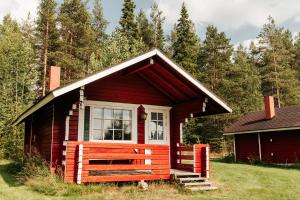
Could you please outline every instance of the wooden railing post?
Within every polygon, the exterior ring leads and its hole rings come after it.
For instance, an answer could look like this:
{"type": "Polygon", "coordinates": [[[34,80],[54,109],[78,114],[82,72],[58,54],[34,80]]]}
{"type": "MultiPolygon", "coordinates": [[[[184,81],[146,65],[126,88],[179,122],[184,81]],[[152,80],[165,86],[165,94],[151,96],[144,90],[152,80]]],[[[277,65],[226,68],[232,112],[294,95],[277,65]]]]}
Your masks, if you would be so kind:
{"type": "Polygon", "coordinates": [[[83,154],[83,144],[79,144],[78,149],[78,164],[77,168],[78,166],[77,173],[77,184],[81,184],[82,170],[82,162],[83,158],[82,160],[83,154]]]}
{"type": "Polygon", "coordinates": [[[209,178],[210,176],[210,155],[208,154],[210,154],[209,150],[209,146],[207,145],[205,148],[206,155],[205,153],[206,157],[206,170],[205,168],[206,172],[206,178],[209,178]]]}

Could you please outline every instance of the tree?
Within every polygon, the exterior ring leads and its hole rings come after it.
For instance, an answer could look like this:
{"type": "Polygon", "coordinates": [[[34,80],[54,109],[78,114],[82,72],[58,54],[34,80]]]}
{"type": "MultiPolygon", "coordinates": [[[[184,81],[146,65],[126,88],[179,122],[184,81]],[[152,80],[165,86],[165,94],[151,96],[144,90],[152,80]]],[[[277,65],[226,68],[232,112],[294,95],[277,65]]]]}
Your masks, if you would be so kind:
{"type": "Polygon", "coordinates": [[[83,77],[89,70],[88,68],[91,55],[97,47],[95,44],[96,37],[91,24],[91,17],[87,9],[85,4],[79,0],[65,0],[61,5],[59,11],[58,19],[60,26],[60,35],[61,41],[59,50],[56,54],[56,56],[59,60],[58,61],[59,65],[63,68],[63,78],[64,82],[69,82],[69,81],[83,77]]]}
{"type": "Polygon", "coordinates": [[[150,26],[150,24],[146,16],[145,12],[141,9],[136,18],[138,34],[138,38],[144,42],[148,49],[152,48],[154,45],[153,34],[154,34],[150,26]]]}
{"type": "MultiPolygon", "coordinates": [[[[231,108],[240,98],[240,96],[231,95],[231,91],[238,95],[242,93],[242,89],[239,84],[234,81],[241,81],[244,75],[239,72],[239,68],[231,62],[231,58],[233,50],[230,40],[226,36],[224,32],[218,32],[217,28],[213,26],[207,26],[206,37],[201,46],[198,56],[198,66],[196,74],[199,80],[209,86],[212,91],[227,100],[231,108]],[[237,87],[235,92],[232,87],[237,87]]],[[[196,119],[186,126],[185,132],[186,142],[190,143],[199,140],[202,142],[206,142],[210,144],[213,150],[217,151],[221,149],[221,145],[223,141],[223,128],[232,120],[233,116],[229,117],[220,115],[221,116],[214,116],[196,119]]]]}
{"type": "Polygon", "coordinates": [[[101,46],[106,38],[107,38],[107,35],[105,31],[107,27],[108,23],[106,19],[104,17],[102,4],[102,0],[95,0],[95,3],[93,11],[93,17],[92,24],[93,30],[94,30],[96,35],[96,39],[97,43],[101,46]]]}
{"type": "Polygon", "coordinates": [[[298,36],[296,38],[293,49],[294,55],[294,61],[292,66],[295,71],[299,73],[297,73],[298,79],[300,82],[300,33],[298,33],[298,36]]]}
{"type": "Polygon", "coordinates": [[[223,96],[224,95],[222,90],[220,90],[224,80],[226,72],[232,65],[230,58],[232,54],[233,50],[232,46],[230,43],[230,39],[227,38],[224,32],[218,32],[217,28],[211,25],[207,27],[206,36],[205,40],[203,41],[203,45],[201,46],[200,51],[198,57],[199,73],[199,80],[209,85],[210,89],[215,92],[219,95],[223,96]]]}
{"type": "Polygon", "coordinates": [[[1,112],[0,121],[0,153],[7,158],[18,159],[22,158],[23,142],[23,132],[21,132],[20,127],[12,127],[11,122],[25,109],[35,100],[35,86],[37,74],[37,67],[35,63],[35,59],[34,48],[31,42],[31,40],[26,33],[23,33],[18,23],[9,16],[5,16],[1,25],[0,26],[0,86],[1,91],[0,100],[0,108],[1,112]]]}
{"type": "Polygon", "coordinates": [[[135,43],[129,43],[128,39],[127,39],[126,35],[118,30],[117,30],[113,32],[111,36],[106,39],[101,49],[100,54],[102,55],[99,60],[93,55],[91,56],[90,61],[90,67],[89,67],[92,71],[93,72],[101,70],[106,68],[112,65],[122,62],[127,59],[131,58],[141,53],[142,53],[145,48],[145,44],[140,40],[134,40],[135,43]]]}
{"type": "Polygon", "coordinates": [[[56,60],[53,54],[58,50],[59,42],[59,33],[56,26],[57,20],[56,12],[56,8],[57,4],[54,0],[41,0],[38,10],[37,28],[37,37],[39,44],[39,49],[40,69],[39,84],[41,88],[41,96],[45,96],[46,92],[47,68],[50,65],[56,65],[56,60]]]}
{"type": "Polygon", "coordinates": [[[120,20],[119,23],[121,27],[120,28],[121,33],[125,35],[128,40],[130,44],[134,43],[134,40],[138,40],[137,29],[137,25],[135,19],[134,10],[136,6],[134,2],[131,0],[124,0],[124,2],[122,10],[122,15],[120,20]]]}
{"type": "Polygon", "coordinates": [[[292,46],[292,37],[290,32],[285,30],[281,27],[277,27],[273,18],[269,17],[267,23],[263,27],[258,37],[260,46],[259,45],[260,59],[259,67],[262,78],[262,87],[264,95],[274,95],[276,99],[277,105],[279,108],[283,105],[287,105],[300,103],[300,84],[297,78],[297,72],[290,66],[293,62],[292,46]]]}
{"type": "Polygon", "coordinates": [[[259,71],[251,59],[245,48],[240,44],[233,54],[233,64],[230,69],[225,73],[224,83],[221,87],[223,91],[226,95],[226,99],[232,106],[234,116],[231,117],[237,118],[249,112],[261,110],[262,104],[261,83],[259,71]]]}
{"type": "Polygon", "coordinates": [[[163,50],[164,48],[164,43],[165,41],[163,28],[162,28],[165,17],[162,16],[162,12],[161,9],[160,11],[156,2],[155,1],[151,7],[151,11],[150,15],[151,19],[151,27],[153,34],[153,46],[150,47],[155,47],[160,49],[163,50]]]}
{"type": "Polygon", "coordinates": [[[196,60],[199,48],[199,40],[195,32],[193,24],[189,18],[188,12],[184,3],[183,2],[182,6],[179,20],[175,27],[176,39],[172,45],[173,53],[173,57],[178,64],[182,66],[188,71],[193,74],[196,74],[197,66],[196,60]]]}

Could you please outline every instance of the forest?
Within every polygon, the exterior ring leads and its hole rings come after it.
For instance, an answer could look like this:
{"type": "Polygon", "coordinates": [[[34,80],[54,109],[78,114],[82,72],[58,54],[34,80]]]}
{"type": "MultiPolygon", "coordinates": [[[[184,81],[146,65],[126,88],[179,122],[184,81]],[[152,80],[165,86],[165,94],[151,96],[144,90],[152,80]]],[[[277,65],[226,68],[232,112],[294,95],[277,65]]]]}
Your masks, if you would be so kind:
{"type": "Polygon", "coordinates": [[[121,17],[118,25],[112,33],[108,33],[106,29],[109,22],[104,18],[102,0],[95,0],[92,8],[88,7],[87,1],[81,0],[64,0],[60,5],[54,0],[41,0],[38,10],[38,15],[37,19],[31,19],[29,14],[22,22],[18,22],[9,15],[5,16],[0,23],[0,86],[2,94],[0,96],[0,157],[15,159],[20,159],[23,148],[23,126],[12,127],[12,123],[22,112],[47,94],[47,73],[50,66],[60,66],[62,70],[62,85],[70,82],[125,60],[154,48],[158,48],[224,100],[233,109],[234,113],[210,117],[192,119],[185,127],[185,143],[210,143],[213,151],[220,151],[223,147],[223,129],[231,122],[247,112],[262,110],[263,95],[274,95],[276,107],[300,104],[300,34],[295,36],[287,29],[276,24],[275,20],[270,15],[257,36],[257,42],[252,42],[249,47],[239,45],[235,48],[228,36],[213,25],[207,25],[205,37],[200,38],[196,31],[188,10],[186,6],[182,4],[180,15],[171,32],[167,34],[164,28],[165,16],[156,3],[151,6],[151,11],[149,15],[143,10],[137,10],[133,0],[124,0],[121,17]]]}

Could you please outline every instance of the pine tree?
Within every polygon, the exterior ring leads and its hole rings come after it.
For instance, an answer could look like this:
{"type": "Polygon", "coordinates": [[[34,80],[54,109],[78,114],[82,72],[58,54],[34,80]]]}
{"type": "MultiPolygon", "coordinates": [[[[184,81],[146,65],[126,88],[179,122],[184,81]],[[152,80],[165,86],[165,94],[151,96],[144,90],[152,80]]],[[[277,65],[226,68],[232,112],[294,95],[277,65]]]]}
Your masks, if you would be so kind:
{"type": "Polygon", "coordinates": [[[95,3],[93,11],[93,16],[92,25],[96,35],[96,40],[98,44],[102,45],[104,41],[107,37],[107,35],[105,31],[107,27],[108,23],[106,19],[104,17],[102,4],[102,0],[95,0],[95,3]]]}
{"type": "Polygon", "coordinates": [[[89,67],[90,57],[97,47],[95,44],[96,36],[91,24],[91,17],[87,9],[85,4],[79,0],[66,0],[61,4],[58,18],[60,25],[60,35],[61,39],[60,48],[56,55],[59,60],[58,62],[63,69],[63,78],[64,82],[68,82],[75,79],[85,76],[85,74],[89,72],[88,65],[89,67]]]}
{"type": "Polygon", "coordinates": [[[294,55],[294,61],[292,66],[293,68],[297,73],[298,80],[300,81],[300,33],[298,33],[298,37],[297,35],[295,42],[294,43],[293,49],[294,55]]]}
{"type": "Polygon", "coordinates": [[[268,21],[263,27],[258,37],[260,46],[259,48],[260,54],[260,65],[259,67],[262,78],[262,87],[264,95],[274,95],[276,99],[277,105],[279,108],[283,105],[287,105],[300,103],[300,84],[295,70],[292,69],[291,65],[293,62],[292,45],[292,37],[290,32],[285,30],[281,27],[277,27],[273,18],[269,16],[268,21]]]}
{"type": "Polygon", "coordinates": [[[249,112],[261,110],[262,104],[261,84],[260,75],[257,68],[251,59],[245,48],[240,44],[237,49],[233,55],[233,64],[230,69],[225,73],[224,82],[221,87],[225,95],[226,93],[226,99],[232,106],[234,117],[240,116],[249,112]]]}
{"type": "Polygon", "coordinates": [[[136,25],[134,10],[136,6],[134,2],[131,0],[124,0],[124,2],[122,10],[122,15],[120,20],[119,23],[121,27],[120,28],[121,33],[125,35],[128,40],[130,44],[134,43],[134,40],[138,40],[137,27],[137,23],[136,25]]]}
{"type": "MultiPolygon", "coordinates": [[[[233,64],[230,59],[232,55],[233,49],[229,39],[226,36],[224,32],[218,32],[217,28],[213,26],[208,26],[207,28],[206,37],[201,46],[198,57],[198,61],[197,76],[200,81],[208,85],[212,91],[226,100],[230,107],[236,108],[235,104],[240,98],[239,94],[243,93],[241,85],[247,85],[247,83],[244,84],[240,83],[235,83],[235,81],[243,81],[244,74],[240,72],[238,66],[233,64]],[[231,92],[235,93],[234,97],[232,96],[231,92]],[[234,89],[232,87],[240,86],[234,89]]],[[[220,150],[223,139],[223,128],[237,115],[232,115],[231,117],[225,116],[214,116],[196,119],[190,124],[187,127],[188,132],[185,134],[187,142],[195,142],[195,138],[198,138],[202,143],[206,142],[210,144],[212,149],[216,150],[220,150]]]]}
{"type": "Polygon", "coordinates": [[[22,111],[30,106],[35,99],[35,86],[37,74],[36,71],[37,67],[35,63],[35,59],[34,48],[30,37],[26,32],[22,32],[21,26],[9,16],[5,16],[0,27],[0,87],[1,91],[0,100],[0,108],[1,112],[0,119],[0,156],[4,156],[11,159],[22,158],[23,154],[23,133],[20,127],[12,127],[11,123],[22,111]]]}
{"type": "Polygon", "coordinates": [[[230,43],[230,39],[227,38],[224,32],[218,32],[217,28],[211,25],[207,27],[206,37],[200,50],[198,57],[199,71],[200,71],[199,76],[199,80],[209,85],[210,89],[223,97],[222,90],[220,90],[221,85],[222,87],[223,82],[226,72],[232,65],[230,58],[232,54],[233,50],[232,46],[230,43]]]}
{"type": "Polygon", "coordinates": [[[199,40],[195,32],[193,23],[192,22],[189,18],[188,12],[184,3],[183,2],[182,6],[179,20],[175,27],[176,39],[172,45],[173,53],[173,57],[178,64],[182,66],[188,71],[193,74],[196,74],[197,66],[196,60],[199,48],[199,40]]]}
{"type": "Polygon", "coordinates": [[[131,58],[143,52],[144,49],[146,48],[144,43],[140,40],[135,40],[133,41],[135,42],[130,44],[127,38],[123,33],[118,30],[117,30],[113,32],[111,36],[106,39],[100,51],[101,56],[99,59],[92,55],[90,61],[90,69],[92,69],[92,71],[98,71],[106,68],[112,65],[120,63],[127,59],[131,58]]]}
{"type": "Polygon", "coordinates": [[[151,28],[148,20],[144,11],[141,9],[136,18],[138,34],[138,38],[142,40],[144,42],[148,49],[152,48],[154,46],[153,35],[154,34],[151,28]]]}
{"type": "Polygon", "coordinates": [[[58,50],[59,34],[56,25],[57,21],[56,10],[57,3],[53,0],[41,0],[38,11],[37,28],[37,38],[39,42],[39,49],[40,69],[39,84],[41,88],[41,96],[45,96],[46,92],[46,81],[47,67],[56,64],[56,60],[53,54],[58,50]]]}
{"type": "Polygon", "coordinates": [[[151,26],[153,34],[153,46],[150,47],[155,47],[162,50],[164,49],[164,43],[165,41],[163,27],[163,22],[165,21],[165,17],[162,16],[162,12],[161,9],[160,11],[156,2],[155,1],[151,7],[151,11],[150,15],[151,19],[151,26]]]}

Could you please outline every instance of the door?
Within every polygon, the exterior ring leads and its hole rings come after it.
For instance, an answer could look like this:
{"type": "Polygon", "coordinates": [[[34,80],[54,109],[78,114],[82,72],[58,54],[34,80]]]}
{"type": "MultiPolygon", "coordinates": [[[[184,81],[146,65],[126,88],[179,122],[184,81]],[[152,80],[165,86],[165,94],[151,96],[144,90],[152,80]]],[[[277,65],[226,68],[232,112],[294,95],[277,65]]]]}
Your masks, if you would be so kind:
{"type": "Polygon", "coordinates": [[[169,144],[169,110],[155,109],[149,109],[148,112],[145,134],[146,138],[146,143],[151,144],[169,144]]]}

